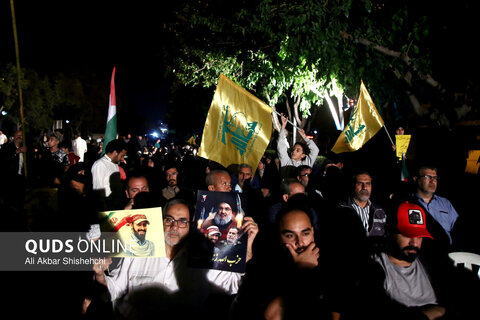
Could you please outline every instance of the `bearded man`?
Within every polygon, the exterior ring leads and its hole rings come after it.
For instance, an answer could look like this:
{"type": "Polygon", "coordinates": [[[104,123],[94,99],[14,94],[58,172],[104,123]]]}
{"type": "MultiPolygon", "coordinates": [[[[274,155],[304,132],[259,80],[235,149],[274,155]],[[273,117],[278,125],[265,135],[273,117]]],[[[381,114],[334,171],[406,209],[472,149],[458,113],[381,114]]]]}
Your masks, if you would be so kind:
{"type": "Polygon", "coordinates": [[[147,227],[149,223],[146,216],[142,214],[137,214],[132,217],[132,232],[130,244],[131,251],[130,254],[134,256],[141,257],[154,256],[154,243],[151,241],[146,239],[147,227]]]}
{"type": "Polygon", "coordinates": [[[348,209],[353,210],[361,221],[365,232],[368,237],[375,236],[383,237],[385,233],[386,215],[383,209],[378,205],[372,202],[370,199],[372,191],[372,178],[369,172],[364,171],[360,171],[353,176],[353,182],[354,186],[353,195],[349,197],[344,201],[341,201],[338,206],[341,209],[348,209]]]}
{"type": "Polygon", "coordinates": [[[216,225],[221,233],[219,240],[226,240],[227,235],[229,228],[237,226],[237,221],[233,217],[237,215],[234,212],[230,203],[223,201],[218,204],[217,212],[212,212],[203,223],[202,228],[206,229],[212,225],[216,225]]]}

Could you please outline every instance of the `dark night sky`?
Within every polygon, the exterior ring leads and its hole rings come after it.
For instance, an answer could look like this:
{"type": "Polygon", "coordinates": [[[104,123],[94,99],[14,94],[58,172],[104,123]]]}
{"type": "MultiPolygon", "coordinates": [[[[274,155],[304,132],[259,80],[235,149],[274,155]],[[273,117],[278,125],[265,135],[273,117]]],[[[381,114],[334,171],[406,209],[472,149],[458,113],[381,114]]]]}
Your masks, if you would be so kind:
{"type": "MultiPolygon", "coordinates": [[[[22,67],[34,69],[41,73],[73,73],[88,72],[95,75],[99,81],[108,85],[113,67],[117,66],[116,83],[117,99],[127,107],[133,110],[140,110],[141,115],[153,119],[164,120],[167,106],[169,88],[168,83],[164,78],[164,67],[162,61],[162,53],[168,46],[167,40],[162,37],[162,27],[169,14],[169,1],[138,1],[134,2],[110,1],[20,1],[16,0],[15,4],[21,63],[22,67]]],[[[433,13],[439,26],[431,46],[435,53],[435,65],[448,72],[438,77],[446,85],[464,84],[457,81],[458,77],[476,78],[478,63],[473,36],[478,4],[473,7],[458,6],[445,8],[424,4],[422,9],[433,13]]],[[[15,61],[12,26],[9,1],[1,1],[0,6],[0,42],[2,46],[0,53],[0,63],[15,61]]],[[[107,91],[105,104],[109,103],[107,91]]]]}
{"type": "MultiPolygon", "coordinates": [[[[15,1],[15,9],[20,55],[20,63],[22,67],[34,69],[39,73],[54,74],[58,72],[69,74],[88,73],[95,74],[97,80],[109,85],[112,69],[116,65],[116,90],[118,103],[123,103],[125,107],[132,108],[140,111],[140,116],[144,118],[164,120],[167,104],[168,86],[164,80],[164,70],[160,53],[164,42],[161,38],[161,28],[166,10],[164,2],[141,2],[95,1],[15,1]]],[[[0,41],[7,50],[1,50],[0,62],[15,62],[15,56],[10,6],[9,1],[1,1],[0,41]]],[[[108,92],[106,92],[106,111],[108,103],[108,92]]]]}

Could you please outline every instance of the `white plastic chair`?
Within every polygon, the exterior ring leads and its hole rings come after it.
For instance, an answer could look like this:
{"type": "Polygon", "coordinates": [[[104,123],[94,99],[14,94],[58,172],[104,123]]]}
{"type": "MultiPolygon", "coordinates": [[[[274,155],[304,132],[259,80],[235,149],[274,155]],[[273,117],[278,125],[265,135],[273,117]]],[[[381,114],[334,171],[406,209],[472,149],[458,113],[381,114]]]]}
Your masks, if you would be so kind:
{"type": "Polygon", "coordinates": [[[448,254],[451,260],[453,260],[455,266],[458,266],[459,264],[463,264],[466,269],[474,271],[473,270],[473,265],[477,265],[479,267],[478,271],[478,275],[480,279],[480,255],[478,254],[467,252],[451,252],[448,254]]]}

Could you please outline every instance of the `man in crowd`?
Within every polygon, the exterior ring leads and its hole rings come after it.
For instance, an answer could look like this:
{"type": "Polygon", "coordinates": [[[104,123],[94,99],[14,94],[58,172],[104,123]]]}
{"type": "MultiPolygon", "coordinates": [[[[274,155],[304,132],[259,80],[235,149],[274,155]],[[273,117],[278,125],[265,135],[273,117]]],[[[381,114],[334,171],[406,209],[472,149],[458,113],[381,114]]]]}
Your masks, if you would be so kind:
{"type": "Polygon", "coordinates": [[[307,203],[305,194],[298,194],[291,197],[289,201],[282,209],[277,217],[275,234],[269,240],[268,250],[255,257],[253,264],[237,296],[232,309],[231,318],[236,319],[252,318],[257,319],[302,319],[306,318],[331,319],[324,301],[326,286],[322,277],[328,274],[323,268],[323,263],[320,257],[320,251],[319,244],[310,214],[311,210],[307,203]]]}
{"type": "Polygon", "coordinates": [[[296,178],[304,187],[308,198],[311,205],[315,210],[315,211],[319,213],[323,211],[326,203],[326,201],[322,192],[316,184],[316,179],[314,178],[313,171],[311,167],[304,165],[300,165],[302,166],[297,167],[296,172],[297,170],[296,178]]]}
{"type": "Polygon", "coordinates": [[[328,255],[334,265],[333,271],[337,274],[336,279],[334,297],[341,297],[352,290],[352,285],[362,273],[361,266],[365,265],[372,253],[385,245],[386,233],[385,229],[387,216],[385,212],[381,207],[370,200],[372,189],[372,179],[370,174],[365,171],[360,171],[353,175],[353,193],[345,200],[341,201],[333,211],[329,214],[322,216],[324,225],[339,226],[335,228],[329,228],[325,229],[326,237],[331,241],[331,245],[327,247],[323,250],[324,254],[328,255]],[[355,265],[360,265],[352,270],[350,261],[355,261],[355,265]]]}
{"type": "Polygon", "coordinates": [[[70,165],[70,161],[67,153],[58,146],[62,141],[63,137],[56,133],[52,132],[49,136],[47,143],[48,148],[42,156],[41,169],[40,174],[45,185],[50,186],[60,186],[63,180],[64,173],[70,165]]]}
{"type": "Polygon", "coordinates": [[[367,317],[373,319],[468,319],[477,312],[476,305],[479,295],[478,291],[479,279],[472,273],[464,269],[455,268],[446,255],[436,252],[426,252],[422,245],[433,239],[426,227],[432,220],[418,204],[403,202],[394,205],[388,216],[387,233],[388,244],[373,256],[371,263],[363,269],[362,277],[357,282],[350,301],[344,294],[341,298],[342,302],[346,302],[344,312],[341,313],[341,319],[355,319],[367,317]],[[372,303],[376,304],[373,308],[367,304],[372,303]]]}
{"type": "Polygon", "coordinates": [[[178,169],[174,166],[169,167],[171,168],[165,168],[165,175],[167,183],[166,187],[162,189],[162,193],[163,197],[167,200],[169,200],[175,197],[180,191],[180,190],[177,183],[178,171],[178,169]]]}
{"type": "Polygon", "coordinates": [[[305,194],[305,188],[302,183],[295,179],[291,178],[292,179],[287,179],[281,183],[280,188],[280,193],[281,197],[280,201],[272,205],[269,209],[268,221],[271,225],[275,225],[276,218],[282,207],[287,203],[289,198],[296,194],[305,194]]]}
{"type": "Polygon", "coordinates": [[[124,209],[125,210],[127,210],[131,209],[134,204],[134,199],[137,194],[141,192],[148,192],[150,191],[148,181],[146,177],[146,176],[139,174],[134,174],[130,175],[127,181],[127,187],[125,191],[128,202],[124,209]]]}
{"type": "Polygon", "coordinates": [[[386,215],[383,209],[378,205],[372,202],[370,199],[372,191],[372,178],[369,172],[364,171],[360,171],[353,176],[353,195],[349,197],[345,200],[340,202],[338,206],[342,215],[351,212],[361,221],[365,233],[370,237],[383,237],[385,233],[386,215]]]}
{"type": "Polygon", "coordinates": [[[84,156],[87,151],[87,142],[82,138],[80,133],[79,131],[75,131],[74,136],[74,140],[72,140],[72,146],[74,154],[78,156],[79,158],[79,162],[84,162],[84,156]]]}
{"type": "Polygon", "coordinates": [[[13,140],[4,144],[0,150],[0,177],[2,181],[8,181],[8,183],[0,183],[0,197],[4,199],[4,201],[10,203],[19,208],[23,206],[23,198],[25,190],[25,177],[24,179],[25,170],[24,166],[25,160],[25,156],[27,149],[23,142],[23,134],[21,130],[14,131],[13,140]]]}
{"type": "Polygon", "coordinates": [[[258,190],[259,185],[259,181],[254,178],[252,181],[252,167],[249,165],[245,163],[241,164],[240,163],[237,174],[232,177],[231,182],[232,186],[232,190],[242,193],[247,185],[248,183],[252,187],[256,187],[258,190]]]}
{"type": "Polygon", "coordinates": [[[122,196],[123,190],[120,177],[119,163],[123,161],[127,151],[125,141],[118,139],[109,142],[105,150],[105,155],[99,159],[93,164],[91,169],[92,175],[93,190],[97,192],[101,199],[105,200],[105,206],[102,210],[113,210],[122,208],[122,196]]]}
{"type": "Polygon", "coordinates": [[[190,230],[191,218],[191,210],[185,201],[178,199],[173,199],[166,204],[163,211],[163,215],[166,256],[157,258],[124,258],[118,268],[112,271],[109,276],[103,272],[108,268],[110,261],[93,265],[96,281],[108,287],[112,301],[116,301],[126,294],[128,296],[134,294],[141,289],[155,288],[161,291],[171,301],[171,305],[165,305],[166,311],[170,312],[174,311],[179,318],[186,316],[192,316],[201,311],[206,300],[213,293],[236,294],[243,274],[216,270],[205,270],[188,267],[188,235],[190,230]]]}
{"type": "Polygon", "coordinates": [[[417,187],[415,196],[417,199],[420,205],[422,205],[431,216],[436,221],[442,226],[448,237],[451,245],[454,238],[452,232],[459,216],[455,209],[449,200],[435,194],[438,181],[437,168],[430,166],[420,166],[416,175],[413,179],[416,183],[416,187],[417,187]]]}
{"type": "Polygon", "coordinates": [[[179,169],[175,164],[171,163],[166,165],[164,169],[165,171],[165,178],[168,185],[161,191],[163,198],[167,201],[174,198],[179,198],[187,200],[189,202],[193,203],[195,199],[194,198],[194,192],[186,188],[181,182],[181,178],[180,174],[179,169]]]}
{"type": "Polygon", "coordinates": [[[207,189],[210,191],[226,192],[230,192],[232,190],[231,185],[231,179],[230,175],[227,171],[219,169],[217,169],[209,172],[206,177],[206,181],[207,189]]]}

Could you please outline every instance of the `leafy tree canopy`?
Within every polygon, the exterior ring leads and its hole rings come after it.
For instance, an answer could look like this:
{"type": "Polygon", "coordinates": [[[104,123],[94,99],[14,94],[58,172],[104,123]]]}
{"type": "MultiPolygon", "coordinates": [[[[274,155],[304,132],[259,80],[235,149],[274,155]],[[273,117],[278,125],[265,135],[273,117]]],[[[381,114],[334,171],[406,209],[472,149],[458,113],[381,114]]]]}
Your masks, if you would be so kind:
{"type": "Polygon", "coordinates": [[[201,0],[179,5],[170,24],[164,27],[179,43],[171,71],[186,85],[212,87],[216,83],[221,72],[273,106],[285,99],[301,99],[300,108],[304,116],[309,116],[312,105],[320,105],[326,95],[335,95],[336,91],[344,92],[349,98],[358,95],[360,80],[364,81],[378,106],[392,101],[405,100],[414,105],[417,114],[422,114],[422,102],[416,96],[422,93],[427,82],[431,88],[442,89],[433,76],[430,45],[433,21],[427,14],[429,8],[412,1],[378,1],[374,0],[352,1],[306,0],[290,1],[280,0],[242,1],[201,0]]]}

